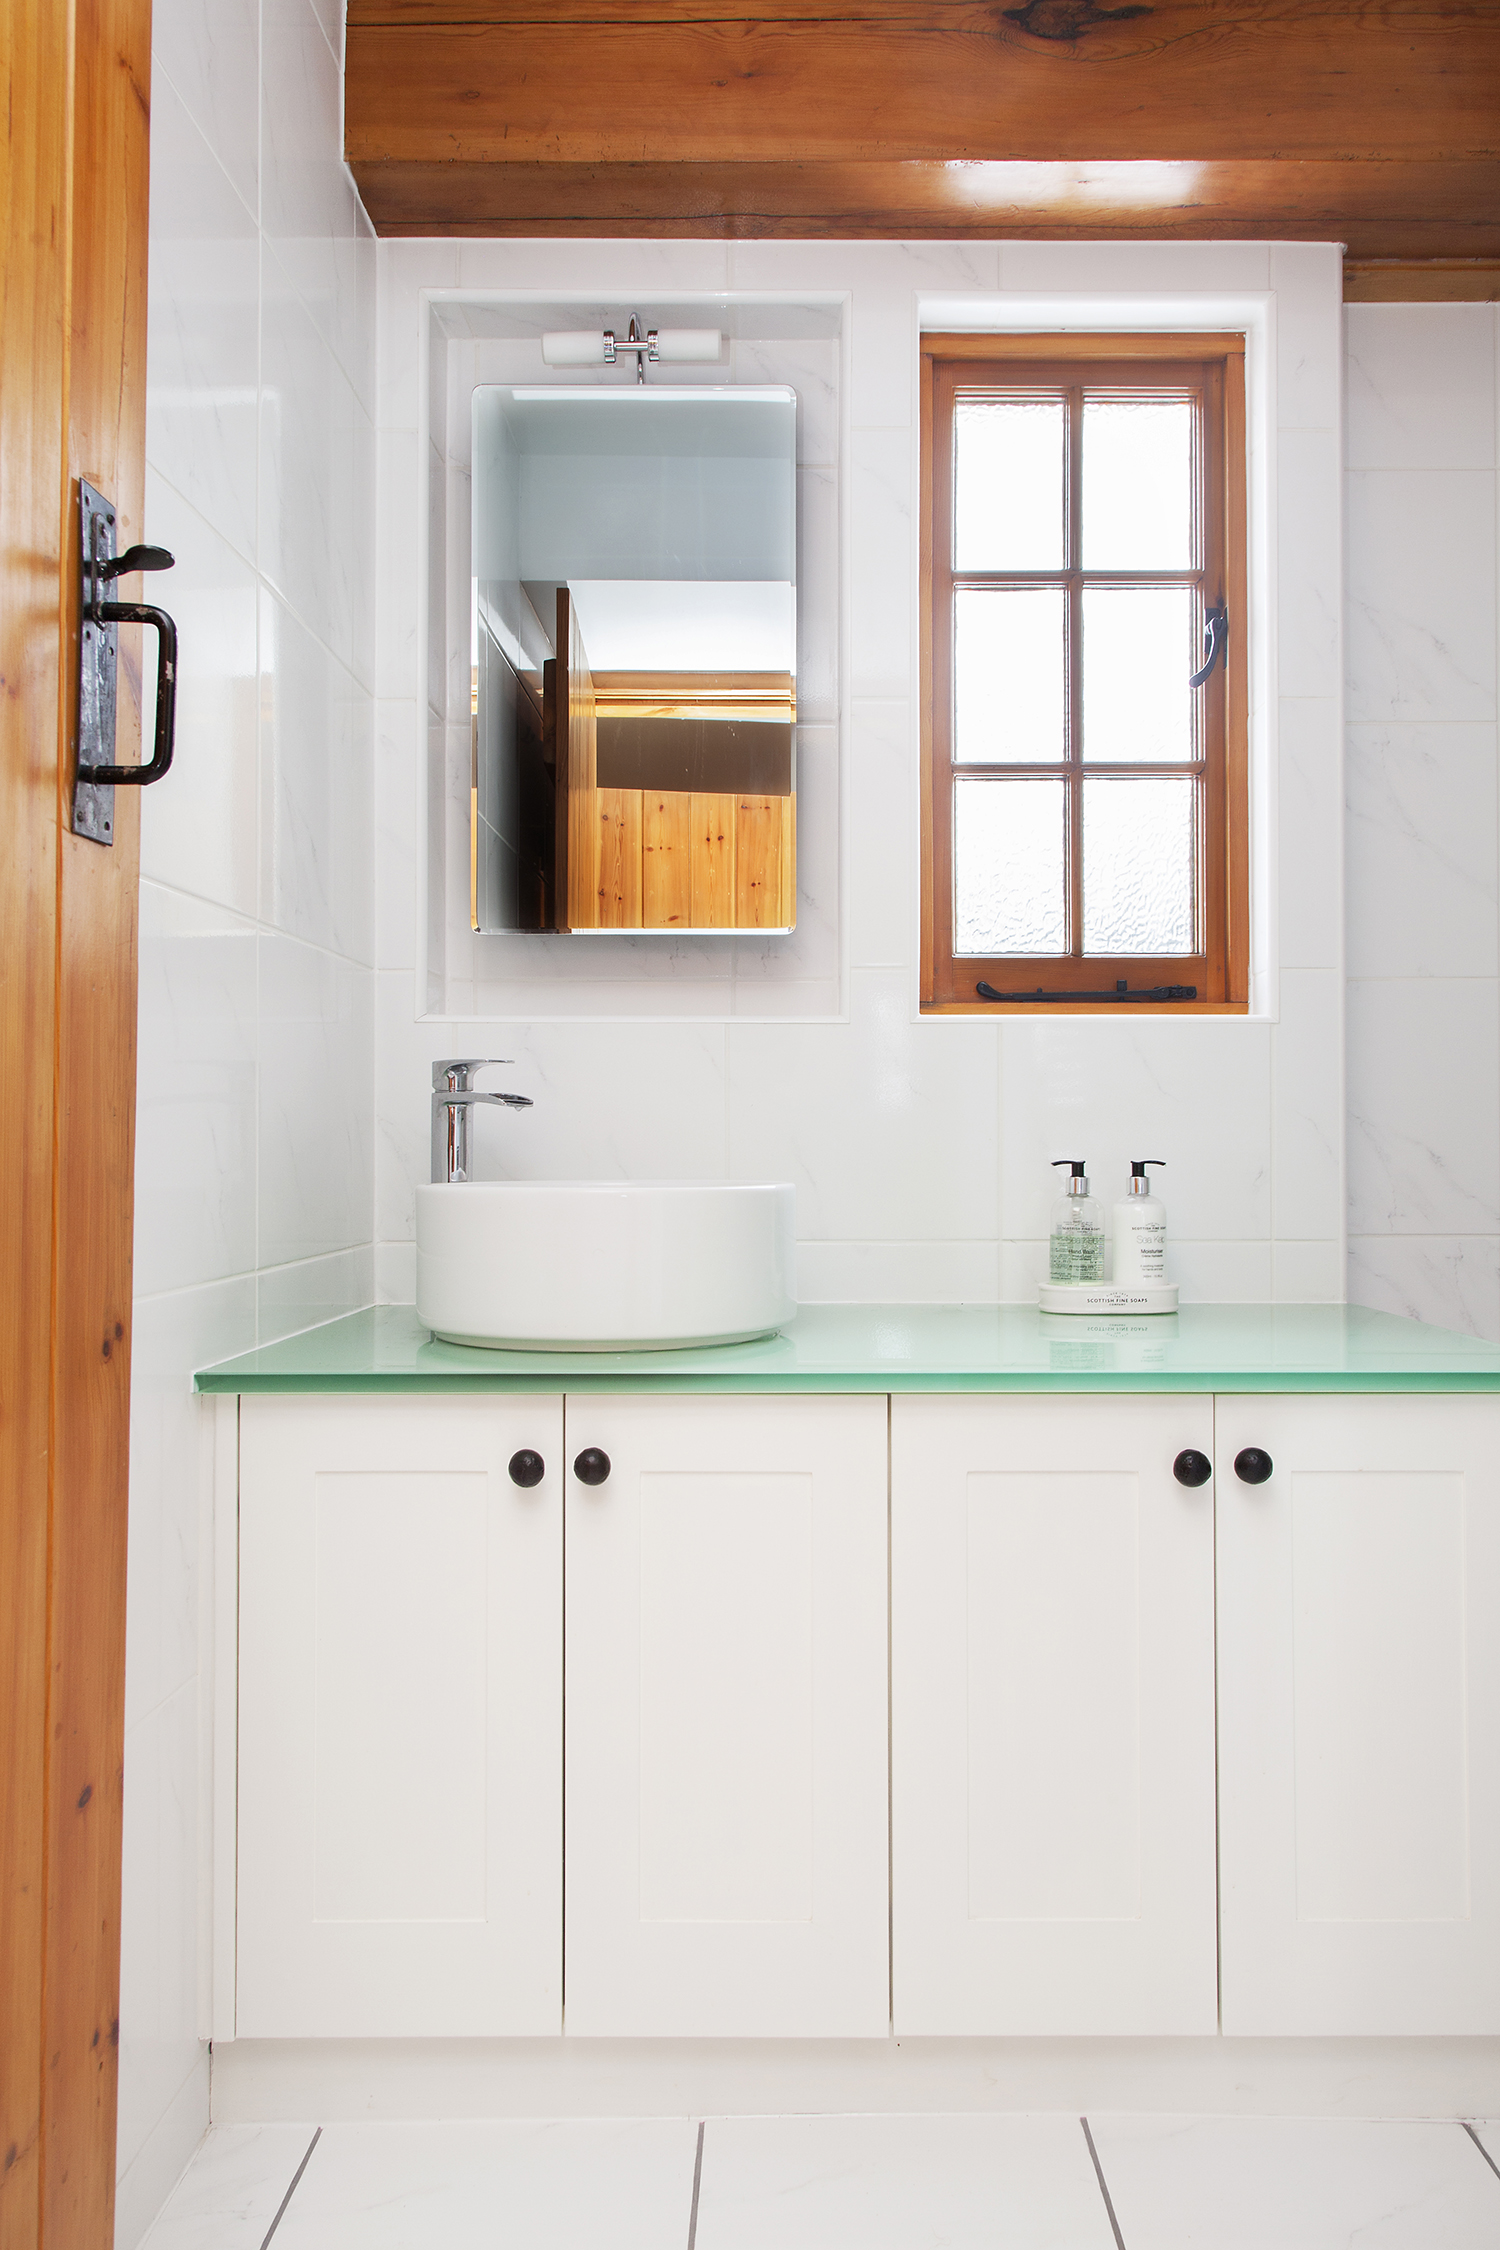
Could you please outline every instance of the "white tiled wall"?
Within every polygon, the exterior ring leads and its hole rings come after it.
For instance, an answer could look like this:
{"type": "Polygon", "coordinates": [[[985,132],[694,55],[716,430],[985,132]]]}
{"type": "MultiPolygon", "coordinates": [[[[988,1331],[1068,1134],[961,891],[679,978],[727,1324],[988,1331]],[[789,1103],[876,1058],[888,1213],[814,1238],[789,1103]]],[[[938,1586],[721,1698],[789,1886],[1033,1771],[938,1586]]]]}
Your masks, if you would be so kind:
{"type": "Polygon", "coordinates": [[[1347,321],[1347,785],[1349,1293],[1354,1300],[1500,1339],[1500,926],[1497,922],[1497,309],[1484,304],[1350,306],[1347,321]]]}
{"type": "Polygon", "coordinates": [[[342,7],[319,0],[154,0],[146,536],[173,549],[178,567],[156,585],[182,630],[177,753],[171,777],[143,797],[132,1459],[126,1691],[126,1803],[117,2242],[138,2241],[207,2123],[207,2054],[199,2040],[198,1917],[203,1431],[189,1384],[193,1367],[365,1302],[372,1296],[375,242],[340,158],[342,7]]]}
{"type": "MultiPolygon", "coordinates": [[[[482,1111],[475,1122],[482,1166],[519,1175],[787,1177],[796,1183],[804,1298],[1015,1300],[1029,1294],[1044,1254],[1052,1156],[1084,1155],[1111,1200],[1130,1157],[1157,1155],[1184,1292],[1197,1299],[1336,1299],[1344,1293],[1342,851],[1341,269],[1330,246],[390,241],[381,245],[380,764],[377,814],[377,1283],[382,1296],[409,1299],[414,1186],[425,1175],[429,1060],[446,1053],[513,1055],[513,1084],[536,1099],[521,1116],[482,1111]],[[687,290],[843,303],[839,422],[828,459],[806,464],[799,601],[827,601],[836,580],[835,703],[818,734],[825,772],[837,777],[840,853],[832,979],[755,976],[724,948],[613,940],[634,946],[635,984],[578,989],[585,963],[579,941],[481,941],[454,975],[441,955],[466,906],[466,864],[443,866],[447,830],[463,816],[443,765],[442,633],[423,675],[419,501],[451,455],[431,408],[456,412],[443,324],[496,294],[580,297],[619,309],[687,290]],[[1265,971],[1255,1020],[919,1020],[917,1009],[916,367],[919,316],[940,303],[943,323],[1223,325],[1251,318],[1264,355],[1257,376],[1265,413],[1251,438],[1265,658],[1253,695],[1265,751],[1256,783],[1256,860],[1265,971]],[[818,467],[840,500],[838,553],[808,537],[806,468],[818,467]]],[[[434,521],[432,562],[455,555],[452,525],[434,521]]],[[[428,570],[430,603],[441,603],[441,571],[428,570]]]]}

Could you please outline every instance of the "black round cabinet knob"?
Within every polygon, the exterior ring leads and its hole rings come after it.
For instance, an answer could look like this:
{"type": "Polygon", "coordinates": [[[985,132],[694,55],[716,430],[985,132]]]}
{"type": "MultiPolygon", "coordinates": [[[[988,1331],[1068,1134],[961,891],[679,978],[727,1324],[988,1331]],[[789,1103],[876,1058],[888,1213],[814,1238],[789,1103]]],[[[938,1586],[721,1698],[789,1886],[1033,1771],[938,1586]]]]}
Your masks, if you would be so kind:
{"type": "Polygon", "coordinates": [[[520,1449],[512,1456],[508,1464],[509,1474],[515,1484],[523,1488],[531,1488],[541,1482],[545,1474],[545,1463],[541,1455],[530,1449],[520,1449]]]}
{"type": "Polygon", "coordinates": [[[1247,1484],[1258,1485],[1268,1481],[1273,1472],[1273,1462],[1269,1453],[1259,1447],[1249,1447],[1240,1451],[1235,1457],[1234,1466],[1237,1477],[1247,1484]]]}
{"type": "Polygon", "coordinates": [[[595,1487],[603,1484],[610,1476],[611,1463],[608,1455],[601,1448],[589,1447],[580,1452],[574,1463],[575,1474],[582,1483],[595,1487]]]}
{"type": "Polygon", "coordinates": [[[1176,1455],[1173,1465],[1173,1473],[1178,1482],[1187,1487],[1196,1489],[1208,1482],[1212,1475],[1212,1463],[1207,1455],[1195,1449],[1185,1449],[1176,1455]]]}

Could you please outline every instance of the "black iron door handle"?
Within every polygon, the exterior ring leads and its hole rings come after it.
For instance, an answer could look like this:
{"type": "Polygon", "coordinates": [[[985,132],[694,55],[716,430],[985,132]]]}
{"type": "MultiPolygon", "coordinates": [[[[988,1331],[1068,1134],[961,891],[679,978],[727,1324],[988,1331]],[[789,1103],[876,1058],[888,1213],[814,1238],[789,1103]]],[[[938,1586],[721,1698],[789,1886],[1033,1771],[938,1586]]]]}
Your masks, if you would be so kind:
{"type": "Polygon", "coordinates": [[[78,777],[93,785],[101,784],[145,786],[162,778],[171,767],[175,741],[175,695],[178,643],[175,623],[168,613],[153,604],[99,603],[92,614],[99,624],[135,623],[154,627],[158,635],[158,649],[154,751],[150,763],[89,765],[80,757],[78,777]]]}
{"type": "Polygon", "coordinates": [[[574,1471],[580,1482],[592,1487],[600,1486],[609,1478],[612,1466],[609,1456],[601,1448],[592,1447],[582,1450],[575,1460],[574,1471]]]}
{"type": "Polygon", "coordinates": [[[1190,1489],[1196,1489],[1208,1482],[1212,1475],[1212,1463],[1207,1455],[1196,1449],[1185,1449],[1178,1453],[1173,1462],[1173,1473],[1178,1482],[1190,1489]]]}

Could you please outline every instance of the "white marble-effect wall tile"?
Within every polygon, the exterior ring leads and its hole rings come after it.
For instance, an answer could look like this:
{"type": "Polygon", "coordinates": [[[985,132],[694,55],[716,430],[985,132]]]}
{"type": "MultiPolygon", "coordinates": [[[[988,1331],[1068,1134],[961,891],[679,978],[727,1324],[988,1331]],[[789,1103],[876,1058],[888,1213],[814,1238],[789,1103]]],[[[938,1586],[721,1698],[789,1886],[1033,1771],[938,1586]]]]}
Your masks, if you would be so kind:
{"type": "Polygon", "coordinates": [[[348,378],[273,258],[266,263],[263,311],[260,485],[260,568],[303,621],[368,687],[373,685],[374,434],[348,378]]]}
{"type": "Polygon", "coordinates": [[[1270,284],[1276,293],[1276,414],[1281,428],[1326,428],[1339,399],[1343,383],[1342,262],[1335,245],[1272,244],[1269,263],[1270,284]]]}
{"type": "Polygon", "coordinates": [[[805,1239],[924,1240],[993,1238],[998,1231],[997,1027],[980,1022],[913,1022],[905,976],[893,970],[862,970],[852,974],[850,1023],[824,1026],[736,1025],[729,1034],[729,1133],[731,1177],[792,1180],[798,1189],[798,1234],[805,1239]]]}
{"type": "Polygon", "coordinates": [[[337,346],[346,329],[340,299],[354,290],[357,193],[342,159],[343,100],[340,70],[312,0],[262,0],[263,81],[261,218],[266,237],[330,346],[337,346]]]}
{"type": "Polygon", "coordinates": [[[143,2143],[118,2173],[115,2196],[115,2241],[121,2250],[142,2240],[172,2194],[203,2139],[210,2101],[210,2057],[207,2043],[200,2043],[195,2064],[172,2100],[158,2116],[143,2143]]]}
{"type": "Polygon", "coordinates": [[[256,558],[259,241],[256,228],[253,171],[247,204],[223,168],[214,149],[158,64],[153,80],[149,283],[147,335],[147,458],[151,465],[250,566],[256,558]]]}
{"type": "Polygon", "coordinates": [[[1495,475],[1491,470],[1353,470],[1347,474],[1348,553],[1347,714],[1351,721],[1417,720],[1488,721],[1495,720],[1497,615],[1495,475]]]}
{"type": "Polygon", "coordinates": [[[145,882],[140,893],[140,918],[135,1289],[143,1297],[251,1270],[255,1262],[255,1183],[257,1116],[257,938],[254,925],[207,904],[145,882]]]}
{"type": "Polygon", "coordinates": [[[1347,357],[1346,461],[1352,469],[1487,469],[1496,466],[1495,388],[1496,356],[1494,308],[1478,304],[1353,305],[1346,309],[1347,357]]]}
{"type": "Polygon", "coordinates": [[[1500,1014],[1500,866],[1497,824],[1496,314],[1488,305],[1352,306],[1347,312],[1350,624],[1346,780],[1350,1229],[1349,1290],[1354,1300],[1500,1340],[1496,1229],[1500,1104],[1496,1024],[1500,1014]]]}
{"type": "MultiPolygon", "coordinates": [[[[192,115],[253,218],[258,213],[261,0],[154,0],[152,22],[154,71],[167,79],[183,107],[192,115]]],[[[160,87],[153,86],[151,162],[153,197],[157,182],[160,87]]],[[[153,265],[157,212],[153,209],[153,265]]]]}
{"type": "MultiPolygon", "coordinates": [[[[253,916],[257,909],[258,784],[257,711],[257,585],[252,565],[223,540],[150,462],[146,473],[146,523],[150,539],[173,552],[176,568],[153,587],[151,596],[167,604],[179,627],[175,751],[169,782],[141,792],[141,866],[143,876],[253,916]]],[[[153,665],[154,639],[146,635],[146,662],[153,665]]]]}
{"type": "Polygon", "coordinates": [[[849,690],[854,698],[905,698],[914,686],[912,631],[916,549],[912,445],[907,435],[855,430],[850,445],[851,522],[848,567],[850,587],[849,690]]]}
{"type": "Polygon", "coordinates": [[[263,806],[261,912],[265,922],[359,961],[373,962],[374,703],[369,693],[285,604],[267,590],[261,596],[260,701],[263,806]]]}
{"type": "Polygon", "coordinates": [[[260,941],[260,1082],[258,1263],[263,1267],[287,1265],[371,1240],[373,972],[290,938],[266,934],[260,941]]]}
{"type": "Polygon", "coordinates": [[[202,1401],[191,1391],[193,1370],[252,1347],[256,1337],[254,1276],[242,1273],[234,1279],[139,1301],[132,1332],[131,1450],[127,1618],[126,1725],[132,1726],[196,1677],[200,1649],[197,1611],[204,1432],[202,1401]]]}
{"type": "Polygon", "coordinates": [[[1339,973],[1333,969],[1283,970],[1280,982],[1281,1014],[1271,1031],[1272,1103],[1272,1235],[1277,1243],[1308,1240],[1337,1241],[1341,1229],[1344,1180],[1340,1061],[1343,997],[1339,973]]]}
{"type": "Polygon", "coordinates": [[[1277,677],[1281,697],[1337,697],[1341,686],[1341,582],[1338,570],[1342,514],[1339,461],[1329,430],[1281,430],[1278,434],[1277,475],[1278,570],[1277,677]]]}
{"type": "Polygon", "coordinates": [[[1500,1232],[1500,986],[1493,977],[1428,977],[1351,983],[1347,995],[1350,1235],[1421,1235],[1500,1232]]]}
{"type": "Polygon", "coordinates": [[[801,1303],[990,1304],[1001,1302],[1001,1245],[995,1240],[976,1239],[961,1241],[916,1242],[883,1240],[861,1241],[799,1241],[797,1253],[797,1297],[801,1303]]]}
{"type": "Polygon", "coordinates": [[[1497,738],[1493,724],[1427,722],[1351,725],[1346,760],[1348,969],[1353,978],[1444,976],[1459,964],[1477,976],[1497,973],[1497,738]]]}
{"type": "Polygon", "coordinates": [[[366,1242],[350,1249],[288,1265],[262,1267],[257,1276],[257,1343],[262,1345],[344,1316],[374,1302],[374,1260],[372,1243],[366,1242]]]}
{"type": "Polygon", "coordinates": [[[1340,701],[1331,696],[1318,698],[1281,698],[1278,710],[1277,857],[1280,962],[1284,969],[1338,966],[1342,937],[1337,855],[1342,816],[1343,766],[1340,701]]]}
{"type": "Polygon", "coordinates": [[[122,1926],[130,1941],[122,1946],[120,1981],[120,2057],[117,2159],[122,2168],[137,2154],[186,2081],[201,2069],[197,2022],[198,1749],[199,1707],[197,1681],[193,1678],[127,1729],[124,1746],[124,1806],[122,1926]]]}
{"type": "Polygon", "coordinates": [[[127,1648],[126,1818],[122,1947],[118,2250],[133,2250],[208,2124],[208,2050],[198,2041],[200,1681],[210,1630],[200,1614],[200,1542],[210,1458],[193,1369],[373,1298],[374,651],[376,252],[341,156],[341,5],[321,0],[157,0],[153,22],[152,194],[147,369],[147,536],[175,552],[174,573],[153,585],[181,630],[176,759],[170,776],[142,801],[139,1066],[127,1648]]]}
{"type": "Polygon", "coordinates": [[[910,934],[916,920],[919,871],[915,846],[918,808],[917,749],[912,704],[904,701],[855,701],[851,703],[849,725],[849,826],[850,958],[852,967],[899,967],[910,958],[910,934]]]}
{"type": "Polygon", "coordinates": [[[1491,1233],[1441,1236],[1405,1235],[1351,1236],[1349,1247],[1349,1296],[1354,1303],[1491,1339],[1500,1338],[1500,1238],[1491,1233]]]}
{"type": "Polygon", "coordinates": [[[1153,1178],[1169,1215],[1169,1243],[1269,1238],[1271,1230],[1271,1027],[1232,1019],[1107,1021],[1073,1016],[1044,1019],[1010,1017],[1003,1020],[1003,1130],[1005,1161],[1001,1231],[1006,1238],[1045,1239],[1050,1227],[1050,1205],[1067,1174],[1051,1168],[1055,1159],[1086,1159],[1094,1195],[1109,1206],[1125,1193],[1133,1160],[1161,1159],[1167,1168],[1153,1178]]]}

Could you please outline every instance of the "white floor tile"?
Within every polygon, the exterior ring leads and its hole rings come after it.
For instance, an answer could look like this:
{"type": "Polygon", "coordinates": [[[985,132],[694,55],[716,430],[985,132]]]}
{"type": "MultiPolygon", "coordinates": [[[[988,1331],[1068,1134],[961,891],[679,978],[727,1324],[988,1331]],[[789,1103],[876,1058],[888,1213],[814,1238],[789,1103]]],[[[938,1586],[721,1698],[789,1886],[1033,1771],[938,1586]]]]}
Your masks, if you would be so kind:
{"type": "Polygon", "coordinates": [[[1500,2182],[1460,2125],[1446,2122],[1277,2119],[1094,2118],[1092,2130],[1126,2250],[1492,2250],[1500,2240],[1500,2182]]]}
{"type": "Polygon", "coordinates": [[[316,2129],[308,2124],[213,2126],[147,2235],[141,2250],[259,2250],[316,2129]]]}
{"type": "Polygon", "coordinates": [[[275,2250],[678,2250],[687,2243],[697,2125],[676,2119],[639,2121],[531,2121],[329,2125],[275,2236],[275,2250]]]}
{"type": "Polygon", "coordinates": [[[1081,2127],[1074,2117],[868,2116],[710,2120],[706,2128],[695,2250],[951,2250],[1112,2250],[1113,2239],[1081,2127]]]}

